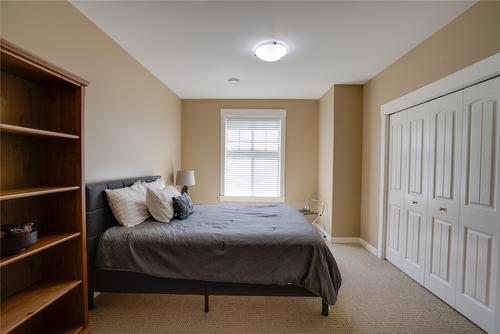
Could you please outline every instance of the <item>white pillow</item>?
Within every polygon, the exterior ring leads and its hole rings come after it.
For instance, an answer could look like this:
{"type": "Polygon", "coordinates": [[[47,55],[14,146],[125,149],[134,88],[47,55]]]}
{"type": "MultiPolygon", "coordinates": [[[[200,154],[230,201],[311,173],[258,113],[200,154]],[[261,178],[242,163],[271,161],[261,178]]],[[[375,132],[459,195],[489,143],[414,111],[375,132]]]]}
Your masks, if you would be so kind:
{"type": "Polygon", "coordinates": [[[163,178],[160,178],[156,180],[151,182],[147,182],[139,181],[144,188],[144,192],[146,195],[146,189],[150,188],[155,189],[161,189],[165,188],[165,184],[163,178]]]}
{"type": "Polygon", "coordinates": [[[175,187],[171,186],[166,187],[162,189],[148,188],[146,194],[146,201],[147,207],[152,216],[158,221],[168,223],[173,218],[174,214],[173,198],[181,195],[175,187]]]}
{"type": "Polygon", "coordinates": [[[111,210],[118,223],[124,226],[133,226],[143,222],[150,216],[145,201],[145,187],[138,182],[135,182],[132,186],[118,189],[105,189],[105,190],[111,210]]]}

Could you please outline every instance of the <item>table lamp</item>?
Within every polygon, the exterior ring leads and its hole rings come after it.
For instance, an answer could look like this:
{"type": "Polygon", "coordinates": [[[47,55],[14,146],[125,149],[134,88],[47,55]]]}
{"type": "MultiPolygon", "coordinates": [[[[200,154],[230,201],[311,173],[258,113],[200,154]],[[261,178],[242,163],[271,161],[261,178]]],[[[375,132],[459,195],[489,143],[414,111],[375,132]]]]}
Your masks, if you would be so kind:
{"type": "Polygon", "coordinates": [[[189,186],[195,185],[195,178],[194,171],[192,170],[179,170],[181,171],[177,171],[176,180],[176,185],[182,185],[183,187],[181,193],[185,192],[189,194],[189,186]]]}

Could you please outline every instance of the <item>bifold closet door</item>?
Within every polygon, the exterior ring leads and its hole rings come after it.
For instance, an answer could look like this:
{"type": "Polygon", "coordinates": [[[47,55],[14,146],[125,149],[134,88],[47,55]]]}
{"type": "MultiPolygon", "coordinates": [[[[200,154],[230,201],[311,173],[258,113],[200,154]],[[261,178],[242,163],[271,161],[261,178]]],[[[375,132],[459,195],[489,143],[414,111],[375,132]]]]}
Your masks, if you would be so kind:
{"type": "Polygon", "coordinates": [[[404,213],[405,207],[406,172],[407,150],[405,150],[406,144],[406,112],[401,112],[390,116],[389,123],[389,159],[388,182],[388,198],[387,215],[386,258],[397,267],[401,269],[402,261],[402,255],[403,241],[401,237],[404,234],[402,230],[405,223],[405,217],[404,213]]]}
{"type": "MultiPolygon", "coordinates": [[[[499,192],[500,180],[499,152],[500,148],[500,117],[499,113],[500,95],[500,78],[493,79],[471,87],[464,90],[463,119],[461,179],[460,222],[458,257],[458,285],[456,299],[456,308],[487,331],[492,331],[496,318],[500,317],[500,308],[494,309],[497,297],[499,262],[500,196],[499,192]]],[[[500,328],[495,328],[496,332],[500,332],[500,328]]]]}
{"type": "Polygon", "coordinates": [[[460,186],[460,170],[462,123],[462,108],[463,90],[440,98],[424,104],[428,117],[429,141],[429,171],[428,204],[425,271],[425,287],[451,305],[455,305],[457,256],[459,224],[460,186]]]}
{"type": "Polygon", "coordinates": [[[406,144],[403,150],[403,155],[406,160],[406,167],[405,198],[403,227],[400,231],[402,244],[402,262],[401,269],[408,275],[421,284],[424,284],[427,209],[428,165],[429,151],[428,147],[429,139],[428,123],[427,119],[428,115],[428,106],[424,104],[408,109],[406,112],[406,144]]]}

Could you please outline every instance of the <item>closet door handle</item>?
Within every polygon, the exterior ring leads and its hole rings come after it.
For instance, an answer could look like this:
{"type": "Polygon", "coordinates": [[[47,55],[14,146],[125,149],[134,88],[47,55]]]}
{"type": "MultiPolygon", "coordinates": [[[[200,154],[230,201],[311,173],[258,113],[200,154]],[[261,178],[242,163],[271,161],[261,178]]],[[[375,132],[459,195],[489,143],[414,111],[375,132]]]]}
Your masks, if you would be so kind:
{"type": "Polygon", "coordinates": [[[439,211],[444,212],[448,210],[444,207],[440,207],[439,210],[439,211]]]}
{"type": "Polygon", "coordinates": [[[414,205],[418,204],[418,202],[416,201],[412,201],[413,206],[414,205]]]}

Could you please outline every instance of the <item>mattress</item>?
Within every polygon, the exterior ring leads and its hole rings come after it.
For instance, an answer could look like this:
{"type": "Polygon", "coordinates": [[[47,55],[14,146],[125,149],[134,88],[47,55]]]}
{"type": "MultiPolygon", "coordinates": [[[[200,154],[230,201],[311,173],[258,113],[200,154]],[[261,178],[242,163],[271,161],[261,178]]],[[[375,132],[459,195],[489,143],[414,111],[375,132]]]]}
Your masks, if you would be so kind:
{"type": "Polygon", "coordinates": [[[186,220],[173,220],[169,223],[161,223],[151,219],[133,227],[116,226],[108,229],[100,238],[95,262],[95,266],[101,269],[130,271],[154,276],[217,282],[286,285],[291,284],[302,287],[319,296],[330,305],[335,304],[342,279],[336,262],[329,248],[310,223],[295,209],[285,205],[195,205],[193,214],[186,220]]]}

